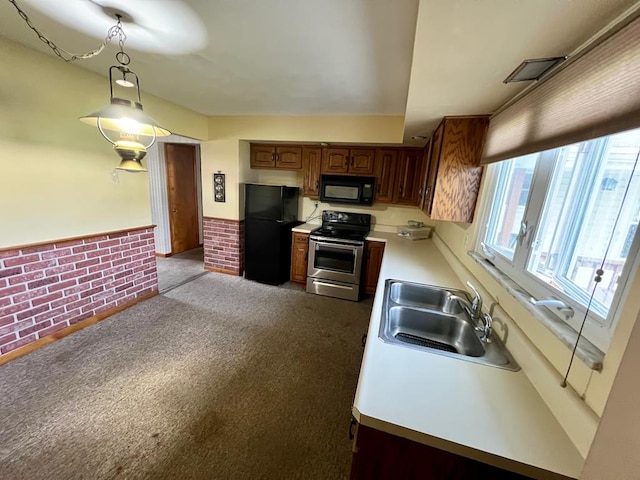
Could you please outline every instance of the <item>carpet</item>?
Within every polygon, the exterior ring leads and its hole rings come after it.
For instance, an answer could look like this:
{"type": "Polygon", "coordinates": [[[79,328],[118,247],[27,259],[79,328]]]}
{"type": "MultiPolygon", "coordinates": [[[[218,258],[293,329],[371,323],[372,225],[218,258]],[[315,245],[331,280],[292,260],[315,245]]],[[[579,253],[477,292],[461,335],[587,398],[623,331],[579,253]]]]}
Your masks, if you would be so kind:
{"type": "Polygon", "coordinates": [[[367,328],[372,302],[354,303],[251,282],[239,277],[210,273],[0,367],[0,479],[283,479],[328,480],[348,478],[352,446],[347,434],[362,352],[360,338],[367,328]]]}
{"type": "Polygon", "coordinates": [[[183,284],[199,276],[203,275],[208,272],[204,268],[204,254],[203,247],[199,247],[170,257],[156,257],[157,261],[158,284],[160,294],[183,284]]]}

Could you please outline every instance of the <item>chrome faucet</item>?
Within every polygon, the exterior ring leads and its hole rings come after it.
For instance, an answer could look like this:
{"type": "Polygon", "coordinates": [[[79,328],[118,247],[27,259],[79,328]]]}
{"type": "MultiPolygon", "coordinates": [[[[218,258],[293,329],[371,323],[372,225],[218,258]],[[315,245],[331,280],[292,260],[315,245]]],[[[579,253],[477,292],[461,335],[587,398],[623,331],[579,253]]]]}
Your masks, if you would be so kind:
{"type": "Polygon", "coordinates": [[[477,323],[480,319],[482,306],[482,299],[479,293],[475,287],[467,280],[466,284],[474,293],[474,297],[470,303],[466,298],[465,298],[455,294],[450,295],[449,300],[455,300],[461,303],[464,309],[468,312],[470,317],[473,321],[477,323]]]}
{"type": "Polygon", "coordinates": [[[574,316],[574,312],[573,308],[567,305],[560,300],[553,298],[546,298],[539,300],[534,299],[536,298],[530,297],[530,303],[535,306],[539,306],[554,307],[564,314],[566,319],[568,320],[574,316]]]}
{"type": "Polygon", "coordinates": [[[492,330],[492,317],[489,313],[485,313],[481,315],[481,320],[476,328],[476,330],[483,332],[480,340],[485,343],[491,343],[491,339],[489,338],[491,334],[492,330]]]}

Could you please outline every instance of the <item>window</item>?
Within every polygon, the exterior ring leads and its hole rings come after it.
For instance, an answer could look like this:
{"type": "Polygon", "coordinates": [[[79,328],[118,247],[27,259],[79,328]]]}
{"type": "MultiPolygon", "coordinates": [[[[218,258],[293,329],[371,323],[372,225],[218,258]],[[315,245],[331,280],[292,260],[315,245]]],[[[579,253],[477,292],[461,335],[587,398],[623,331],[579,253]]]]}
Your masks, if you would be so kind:
{"type": "Polygon", "coordinates": [[[604,351],[608,345],[610,327],[618,298],[633,262],[626,262],[638,250],[637,228],[640,218],[640,129],[630,131],[509,160],[494,165],[494,194],[490,206],[483,242],[498,268],[536,297],[557,297],[575,309],[576,315],[567,321],[577,329],[580,325],[593,292],[585,336],[604,351]],[[601,265],[605,273],[597,288],[594,278],[601,265]]]}

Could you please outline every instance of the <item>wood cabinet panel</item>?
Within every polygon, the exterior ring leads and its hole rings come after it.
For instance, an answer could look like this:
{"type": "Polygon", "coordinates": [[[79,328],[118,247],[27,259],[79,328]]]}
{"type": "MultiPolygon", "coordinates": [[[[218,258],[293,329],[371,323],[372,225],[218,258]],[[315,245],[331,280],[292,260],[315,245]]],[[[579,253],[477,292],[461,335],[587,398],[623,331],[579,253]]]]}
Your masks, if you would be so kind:
{"type": "Polygon", "coordinates": [[[365,175],[369,175],[373,174],[374,168],[375,149],[371,148],[369,149],[350,149],[349,152],[350,160],[348,169],[349,173],[365,175]]]}
{"type": "Polygon", "coordinates": [[[483,168],[479,164],[484,146],[489,120],[488,116],[476,116],[474,117],[445,117],[443,122],[442,145],[437,159],[437,169],[431,190],[432,202],[430,215],[432,219],[469,223],[473,221],[483,168]]]}
{"type": "Polygon", "coordinates": [[[363,271],[362,276],[361,283],[365,293],[371,295],[375,294],[380,272],[382,260],[384,252],[385,244],[384,242],[366,241],[365,246],[363,271]]]}
{"type": "Polygon", "coordinates": [[[275,154],[276,148],[274,146],[251,144],[250,149],[250,168],[275,168],[275,154]]]}
{"type": "Polygon", "coordinates": [[[396,177],[398,153],[398,149],[377,149],[375,160],[375,169],[374,174],[376,178],[376,187],[375,202],[389,203],[393,202],[394,193],[396,186],[396,177]]]}
{"type": "Polygon", "coordinates": [[[320,191],[320,176],[322,157],[322,147],[304,147],[302,150],[303,176],[303,195],[310,197],[319,197],[320,191]]]}
{"type": "Polygon", "coordinates": [[[336,174],[347,173],[349,166],[349,149],[341,148],[326,148],[322,160],[321,172],[323,173],[336,174]]]}
{"type": "Polygon", "coordinates": [[[302,168],[302,147],[282,146],[278,146],[276,149],[276,159],[275,164],[276,168],[281,168],[291,170],[298,170],[302,168]]]}
{"type": "Polygon", "coordinates": [[[394,203],[404,205],[410,205],[417,206],[419,202],[420,192],[421,187],[420,182],[422,178],[423,170],[423,153],[422,149],[402,150],[398,164],[396,182],[397,187],[394,193],[394,203]]]}
{"type": "Polygon", "coordinates": [[[431,147],[431,151],[429,156],[428,169],[424,197],[425,197],[422,209],[427,215],[431,215],[433,200],[433,195],[438,169],[444,129],[444,123],[441,123],[435,131],[430,141],[431,147]]]}
{"type": "Polygon", "coordinates": [[[360,424],[358,428],[353,452],[350,479],[355,480],[470,480],[524,480],[528,478],[518,474],[471,459],[380,431],[360,424]]]}
{"type": "Polygon", "coordinates": [[[308,248],[309,244],[309,235],[304,233],[293,232],[292,245],[291,275],[290,277],[292,282],[306,283],[307,273],[308,248]]]}

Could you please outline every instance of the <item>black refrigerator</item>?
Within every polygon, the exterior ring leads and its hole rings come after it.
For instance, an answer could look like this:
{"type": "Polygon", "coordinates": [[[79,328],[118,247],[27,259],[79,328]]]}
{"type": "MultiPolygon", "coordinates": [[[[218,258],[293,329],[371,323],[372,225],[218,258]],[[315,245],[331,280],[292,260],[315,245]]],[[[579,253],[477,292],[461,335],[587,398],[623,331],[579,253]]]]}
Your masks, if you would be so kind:
{"type": "Polygon", "coordinates": [[[254,184],[245,184],[245,278],[267,284],[278,285],[288,281],[290,277],[291,253],[291,229],[302,222],[297,222],[299,188],[295,187],[254,184]]]}

